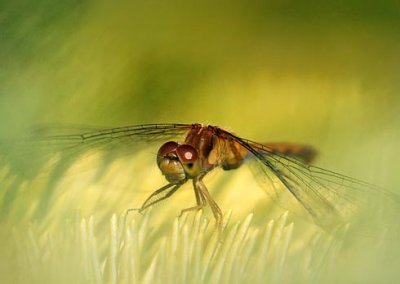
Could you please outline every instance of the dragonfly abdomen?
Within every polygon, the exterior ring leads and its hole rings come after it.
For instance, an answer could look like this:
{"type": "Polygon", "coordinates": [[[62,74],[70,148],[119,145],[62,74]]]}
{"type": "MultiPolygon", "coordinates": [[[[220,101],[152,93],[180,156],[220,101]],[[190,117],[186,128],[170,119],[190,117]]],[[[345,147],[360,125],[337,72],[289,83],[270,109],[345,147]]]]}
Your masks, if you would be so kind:
{"type": "Polygon", "coordinates": [[[263,144],[263,145],[267,151],[276,154],[281,154],[285,156],[290,156],[300,160],[305,163],[309,164],[313,162],[317,155],[317,151],[312,147],[307,145],[298,144],[282,142],[280,143],[267,143],[263,144]]]}

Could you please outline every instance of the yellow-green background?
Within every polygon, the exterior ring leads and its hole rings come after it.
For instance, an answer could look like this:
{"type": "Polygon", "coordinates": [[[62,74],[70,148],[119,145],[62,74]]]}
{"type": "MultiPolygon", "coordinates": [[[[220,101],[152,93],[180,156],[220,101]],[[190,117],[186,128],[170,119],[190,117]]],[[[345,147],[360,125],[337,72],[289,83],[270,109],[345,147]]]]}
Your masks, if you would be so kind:
{"type": "Polygon", "coordinates": [[[203,122],[226,127],[243,136],[261,141],[290,140],[317,144],[328,158],[333,150],[345,157],[354,153],[358,161],[361,155],[370,164],[381,156],[379,151],[395,142],[399,109],[399,29],[398,20],[399,6],[396,1],[351,1],[327,4],[289,1],[205,1],[195,2],[129,1],[112,4],[107,2],[55,1],[19,1],[1,4],[1,88],[1,132],[4,137],[31,129],[31,125],[59,123],[113,126],[155,122],[203,122]]]}
{"type": "MultiPolygon", "coordinates": [[[[400,4],[396,1],[343,1],[328,4],[317,1],[172,1],[0,1],[0,138],[18,137],[40,125],[73,125],[116,126],[160,122],[202,122],[220,126],[255,141],[291,141],[311,144],[320,150],[319,165],[378,184],[397,192],[400,182],[398,172],[400,117],[400,4]]],[[[10,176],[5,175],[2,206],[4,235],[14,223],[31,221],[29,212],[25,215],[13,207],[37,202],[43,195],[31,193],[26,188],[10,198],[10,176]],[[17,213],[7,214],[7,209],[17,213]]],[[[69,190],[77,183],[66,184],[64,190],[55,190],[55,195],[70,192],[71,200],[81,200],[78,211],[87,216],[109,205],[108,213],[134,205],[129,199],[117,204],[119,190],[115,199],[84,203],[96,199],[99,191],[69,190]]],[[[74,208],[59,201],[50,211],[57,222],[57,210],[74,212],[74,208]]],[[[249,213],[253,209],[225,200],[225,208],[249,213]]],[[[142,183],[150,173],[142,172],[129,183],[127,178],[125,190],[131,190],[128,184],[142,183]]],[[[156,185],[144,182],[143,188],[149,189],[156,185]]],[[[160,175],[154,165],[150,175],[160,175]]],[[[142,167],[133,165],[132,171],[139,172],[142,167]]],[[[38,182],[30,189],[40,191],[38,182]]],[[[100,182],[106,192],[111,187],[100,182]]],[[[105,180],[111,182],[114,175],[110,174],[105,180]]],[[[246,199],[236,191],[241,201],[246,199]]],[[[11,274],[18,272],[14,265],[11,274]]]]}

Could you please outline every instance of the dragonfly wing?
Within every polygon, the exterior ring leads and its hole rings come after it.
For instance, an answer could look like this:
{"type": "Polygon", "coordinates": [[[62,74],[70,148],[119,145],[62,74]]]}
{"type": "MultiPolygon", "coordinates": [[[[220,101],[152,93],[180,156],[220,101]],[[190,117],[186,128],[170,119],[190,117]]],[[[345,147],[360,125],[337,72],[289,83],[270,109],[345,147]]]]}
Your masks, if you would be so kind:
{"type": "Polygon", "coordinates": [[[303,207],[319,226],[326,228],[332,228],[347,221],[362,208],[366,208],[370,200],[378,196],[386,195],[392,199],[391,193],[382,191],[377,187],[371,184],[343,175],[311,165],[304,164],[301,160],[272,151],[260,144],[241,139],[241,144],[252,154],[256,167],[257,178],[273,199],[278,201],[279,204],[286,208],[291,207],[294,203],[303,207]]]}
{"type": "Polygon", "coordinates": [[[14,143],[2,143],[3,152],[5,157],[11,164],[25,172],[33,172],[28,176],[34,176],[43,164],[47,163],[49,159],[53,158],[55,154],[60,155],[64,163],[71,164],[77,159],[100,151],[108,161],[127,154],[137,152],[141,147],[148,146],[154,142],[182,139],[183,135],[193,126],[190,124],[148,124],[114,128],[92,129],[86,128],[82,130],[75,128],[76,133],[68,134],[63,133],[63,129],[59,130],[60,134],[55,134],[58,130],[50,129],[46,129],[35,133],[29,137],[19,140],[14,143]]]}
{"type": "Polygon", "coordinates": [[[114,128],[96,129],[75,134],[47,135],[34,137],[34,140],[56,146],[67,147],[79,147],[83,148],[88,147],[106,147],[110,145],[120,144],[121,146],[134,143],[145,143],[161,141],[165,141],[168,139],[175,139],[187,132],[187,130],[193,126],[190,124],[149,124],[145,125],[138,125],[114,128]]]}

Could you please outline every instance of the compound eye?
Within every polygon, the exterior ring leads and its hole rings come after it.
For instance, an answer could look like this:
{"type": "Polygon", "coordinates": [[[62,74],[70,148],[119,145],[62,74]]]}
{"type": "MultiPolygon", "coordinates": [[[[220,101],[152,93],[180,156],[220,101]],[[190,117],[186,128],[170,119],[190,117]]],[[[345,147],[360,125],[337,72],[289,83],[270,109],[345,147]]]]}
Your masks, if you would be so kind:
{"type": "Polygon", "coordinates": [[[167,142],[160,147],[158,151],[158,157],[164,157],[170,153],[175,151],[178,147],[179,146],[178,143],[172,141],[168,141],[170,142],[167,142]]]}
{"type": "Polygon", "coordinates": [[[195,162],[198,158],[198,154],[196,150],[196,149],[189,145],[183,144],[185,145],[179,145],[176,150],[178,156],[181,162],[187,164],[195,162]]]}

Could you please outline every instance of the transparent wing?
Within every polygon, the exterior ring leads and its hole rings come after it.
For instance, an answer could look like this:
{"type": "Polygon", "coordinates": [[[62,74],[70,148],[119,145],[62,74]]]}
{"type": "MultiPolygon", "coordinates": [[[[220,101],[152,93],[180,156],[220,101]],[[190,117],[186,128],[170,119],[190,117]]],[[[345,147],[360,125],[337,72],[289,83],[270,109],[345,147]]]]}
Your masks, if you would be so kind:
{"type": "Polygon", "coordinates": [[[116,144],[125,145],[131,143],[146,143],[176,138],[183,134],[193,126],[190,124],[149,124],[145,125],[138,125],[114,128],[100,129],[87,131],[82,133],[72,134],[51,135],[37,136],[36,139],[37,141],[51,145],[57,146],[74,148],[75,147],[85,148],[100,147],[106,147],[111,145],[109,144],[116,144]]]}
{"type": "Polygon", "coordinates": [[[243,146],[254,156],[255,160],[257,178],[272,198],[285,208],[291,207],[294,203],[299,204],[307,211],[318,225],[325,228],[332,228],[339,224],[350,220],[351,217],[362,208],[366,208],[371,205],[371,200],[376,201],[382,197],[387,198],[399,204],[399,197],[395,194],[363,181],[359,180],[318,167],[305,164],[299,159],[276,152],[271,151],[269,148],[257,143],[235,137],[238,141],[243,146]]]}
{"type": "Polygon", "coordinates": [[[181,139],[184,134],[192,127],[192,124],[147,124],[113,128],[105,128],[101,129],[87,128],[80,130],[74,126],[72,134],[65,134],[65,128],[56,130],[45,128],[35,132],[27,138],[6,142],[1,144],[3,160],[8,160],[13,168],[19,168],[30,176],[35,176],[44,164],[56,154],[61,157],[55,162],[59,164],[61,159],[65,169],[79,157],[101,151],[104,157],[105,163],[120,156],[135,152],[144,146],[148,146],[153,142],[166,141],[169,139],[181,139]]]}

